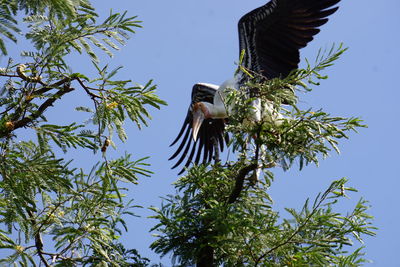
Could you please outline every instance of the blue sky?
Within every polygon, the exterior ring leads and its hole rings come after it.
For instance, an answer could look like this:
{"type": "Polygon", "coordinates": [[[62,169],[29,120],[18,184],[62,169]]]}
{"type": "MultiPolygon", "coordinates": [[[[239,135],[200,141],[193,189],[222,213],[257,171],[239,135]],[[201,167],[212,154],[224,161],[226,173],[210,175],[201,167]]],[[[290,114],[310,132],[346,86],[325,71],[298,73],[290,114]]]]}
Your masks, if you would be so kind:
{"type": "MultiPolygon", "coordinates": [[[[330,77],[311,93],[300,97],[304,104],[316,109],[321,108],[333,115],[346,117],[359,116],[370,126],[340,143],[341,155],[334,154],[321,162],[319,167],[310,166],[299,172],[296,167],[286,173],[276,170],[276,178],[269,192],[284,216],[283,207],[301,208],[307,197],[314,197],[319,191],[324,191],[333,180],[348,176],[350,185],[360,190],[339,206],[340,211],[350,210],[361,196],[370,201],[371,207],[370,213],[375,217],[375,225],[379,228],[377,237],[365,239],[367,257],[373,261],[369,266],[400,266],[397,256],[400,229],[397,225],[400,218],[398,207],[400,203],[399,150],[399,88],[400,36],[399,32],[400,20],[400,2],[396,0],[373,1],[369,0],[341,1],[339,11],[331,17],[329,23],[323,26],[320,34],[301,53],[301,58],[314,59],[319,48],[329,47],[334,43],[343,42],[349,49],[334,66],[325,71],[330,77]]],[[[168,147],[180,128],[188,107],[192,85],[197,82],[207,82],[219,84],[233,75],[238,57],[237,22],[243,14],[267,2],[259,0],[208,0],[132,1],[114,0],[110,6],[111,1],[93,1],[99,12],[105,15],[111,7],[115,13],[127,10],[129,15],[138,15],[144,26],[112,60],[102,62],[115,66],[124,65],[120,79],[128,78],[142,85],[152,78],[158,86],[158,95],[169,104],[160,111],[152,110],[153,119],[149,127],[140,131],[127,124],[129,138],[128,142],[118,147],[118,153],[131,152],[134,158],[150,156],[151,168],[155,173],[151,178],[142,178],[139,185],[131,188],[128,195],[136,200],[136,204],[144,206],[160,206],[160,197],[174,192],[171,183],[178,178],[177,171],[170,170],[172,163],[167,160],[175,148],[168,147]]],[[[167,257],[161,259],[148,248],[153,239],[148,231],[155,221],[145,218],[151,214],[147,209],[135,211],[142,218],[129,218],[129,232],[122,238],[128,247],[137,248],[143,256],[149,257],[154,263],[162,262],[168,267],[171,260],[167,257]]],[[[72,112],[74,107],[86,102],[78,95],[69,95],[62,105],[54,109],[52,117],[66,122],[81,118],[82,114],[72,112]]],[[[83,165],[89,167],[99,160],[99,155],[72,153],[83,165]]],[[[78,57],[72,57],[72,70],[91,74],[91,65],[83,63],[78,57]]]]}

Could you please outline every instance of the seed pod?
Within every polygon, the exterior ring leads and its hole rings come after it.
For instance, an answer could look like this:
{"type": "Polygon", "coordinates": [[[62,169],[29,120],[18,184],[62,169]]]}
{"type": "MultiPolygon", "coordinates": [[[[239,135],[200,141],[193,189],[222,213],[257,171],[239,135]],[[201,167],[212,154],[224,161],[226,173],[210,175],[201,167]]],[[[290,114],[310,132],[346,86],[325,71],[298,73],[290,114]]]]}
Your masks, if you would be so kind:
{"type": "Polygon", "coordinates": [[[9,131],[10,131],[14,130],[15,124],[14,126],[14,122],[10,121],[7,121],[5,124],[5,128],[9,131]]]}
{"type": "Polygon", "coordinates": [[[110,142],[109,138],[106,138],[101,149],[101,150],[103,153],[106,152],[107,149],[110,144],[110,142]]]}

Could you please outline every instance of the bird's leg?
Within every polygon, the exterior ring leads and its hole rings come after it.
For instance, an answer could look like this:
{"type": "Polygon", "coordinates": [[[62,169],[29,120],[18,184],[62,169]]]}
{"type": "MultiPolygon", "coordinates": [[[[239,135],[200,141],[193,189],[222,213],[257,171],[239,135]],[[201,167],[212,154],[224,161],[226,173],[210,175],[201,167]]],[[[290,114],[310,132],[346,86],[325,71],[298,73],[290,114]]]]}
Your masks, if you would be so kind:
{"type": "Polygon", "coordinates": [[[260,153],[260,145],[257,141],[259,137],[259,133],[260,131],[258,130],[254,138],[256,147],[255,152],[254,161],[257,167],[256,168],[253,172],[249,179],[251,185],[254,186],[258,183],[261,171],[261,169],[258,163],[259,163],[260,153]]]}
{"type": "Polygon", "coordinates": [[[215,137],[213,136],[212,135],[211,140],[214,150],[214,164],[216,164],[220,163],[220,153],[218,143],[215,137]]]}

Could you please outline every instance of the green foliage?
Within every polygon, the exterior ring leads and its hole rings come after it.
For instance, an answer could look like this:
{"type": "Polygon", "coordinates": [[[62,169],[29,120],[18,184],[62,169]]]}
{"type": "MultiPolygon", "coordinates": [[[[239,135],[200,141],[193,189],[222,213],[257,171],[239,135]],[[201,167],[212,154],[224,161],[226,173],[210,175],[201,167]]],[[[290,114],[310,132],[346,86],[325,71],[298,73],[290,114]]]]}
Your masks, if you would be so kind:
{"type": "Polygon", "coordinates": [[[250,180],[246,181],[240,197],[233,203],[229,203],[229,197],[234,188],[234,180],[244,163],[232,163],[227,167],[216,165],[210,170],[203,166],[193,167],[186,176],[182,177],[175,185],[179,193],[175,196],[168,196],[160,209],[152,208],[156,215],[152,216],[160,222],[153,228],[158,238],[150,247],[162,255],[172,252],[180,267],[195,264],[204,246],[211,246],[214,250],[215,265],[235,266],[359,266],[365,262],[360,248],[351,253],[347,252],[354,239],[362,242],[362,235],[374,235],[371,221],[372,217],[366,213],[368,206],[366,201],[360,200],[352,212],[344,216],[334,210],[334,206],[344,199],[346,191],[356,191],[345,186],[346,179],[335,180],[324,193],[317,196],[310,206],[308,199],[301,211],[287,208],[290,218],[285,219],[272,209],[272,198],[266,193],[269,182],[259,182],[257,187],[253,187],[250,180]]]}
{"type": "Polygon", "coordinates": [[[309,65],[304,69],[300,69],[295,71],[285,79],[274,79],[261,83],[257,82],[257,77],[240,90],[229,90],[226,99],[228,105],[233,105],[235,108],[230,115],[228,130],[234,134],[232,140],[234,149],[243,152],[247,153],[253,136],[257,136],[255,147],[267,147],[262,158],[264,165],[279,164],[286,170],[298,159],[300,168],[310,163],[318,164],[318,156],[327,157],[332,149],[339,154],[338,139],[348,138],[347,132],[354,131],[359,127],[365,127],[359,118],[351,118],[333,117],[322,109],[314,110],[310,108],[303,110],[298,106],[296,92],[311,92],[309,85],[319,85],[317,81],[328,77],[320,74],[321,71],[330,66],[346,51],[340,44],[337,48],[334,44],[331,49],[325,53],[319,52],[313,67],[309,65]],[[262,103],[267,103],[264,109],[270,112],[271,116],[266,116],[258,123],[245,123],[250,114],[254,112],[250,103],[259,97],[262,103]],[[248,98],[249,90],[255,90],[259,93],[253,98],[248,98]]]}
{"type": "Polygon", "coordinates": [[[81,6],[85,6],[89,5],[89,2],[85,0],[45,0],[41,1],[29,0],[9,0],[7,3],[9,8],[15,12],[18,10],[22,10],[27,14],[42,14],[46,12],[46,11],[50,13],[58,15],[61,19],[63,16],[72,17],[76,15],[76,9],[81,6]]]}
{"type": "Polygon", "coordinates": [[[73,50],[77,51],[80,53],[84,52],[88,54],[94,62],[98,63],[99,59],[92,47],[94,46],[100,48],[112,58],[113,54],[110,49],[118,50],[120,45],[125,45],[125,40],[129,38],[129,34],[136,32],[132,29],[139,26],[140,21],[136,21],[134,17],[126,17],[126,13],[120,14],[111,14],[101,24],[96,23],[98,16],[91,7],[80,9],[76,16],[62,20],[57,20],[44,16],[29,16],[24,20],[29,23],[31,30],[27,33],[26,37],[31,40],[37,50],[42,50],[46,57],[50,57],[60,65],[66,67],[63,62],[62,58],[73,50]]]}
{"type": "Polygon", "coordinates": [[[129,156],[95,166],[87,176],[82,170],[70,169],[64,161],[55,159],[50,151],[42,152],[31,142],[18,144],[19,150],[9,153],[1,162],[0,170],[3,179],[2,184],[1,221],[7,225],[10,232],[14,229],[20,235],[25,235],[25,239],[12,242],[8,238],[0,242],[0,248],[14,249],[15,253],[1,261],[6,262],[15,262],[26,259],[35,263],[34,254],[41,253],[45,257],[54,257],[53,262],[61,266],[75,262],[85,264],[92,263],[98,260],[109,263],[114,262],[117,258],[123,262],[124,254],[132,253],[125,250],[117,241],[123,232],[122,228],[126,230],[126,224],[122,215],[134,215],[131,210],[137,206],[132,205],[131,201],[125,202],[121,193],[125,188],[109,186],[112,180],[114,184],[119,180],[136,183],[140,174],[148,175],[148,171],[142,169],[142,160],[134,162],[129,161],[129,156]],[[51,237],[54,243],[54,252],[50,253],[43,242],[41,235],[51,237]],[[71,256],[71,251],[81,251],[76,256],[71,256]]]}
{"type": "MultiPolygon", "coordinates": [[[[118,80],[118,72],[122,67],[114,68],[100,65],[101,55],[113,56],[113,52],[121,48],[140,25],[140,21],[123,13],[111,13],[102,21],[87,0],[0,0],[0,50],[4,56],[7,52],[5,40],[18,41],[17,36],[23,36],[33,45],[31,50],[21,52],[22,59],[10,59],[0,70],[0,223],[4,226],[0,231],[0,250],[7,255],[0,262],[17,266],[149,266],[149,260],[141,257],[137,250],[125,248],[120,242],[120,237],[127,229],[126,216],[135,216],[134,210],[140,207],[127,198],[126,184],[137,184],[140,178],[152,175],[145,157],[134,159],[129,154],[109,160],[108,151],[110,145],[115,148],[114,134],[123,142],[128,138],[124,126],[127,120],[139,128],[147,125],[151,116],[148,108],[160,109],[165,102],[158,98],[155,86],[151,80],[144,85],[135,84],[130,80],[118,80]],[[74,108],[88,115],[87,120],[61,125],[56,121],[48,121],[49,108],[61,102],[66,94],[78,94],[78,90],[88,100],[86,105],[74,108]],[[70,150],[102,152],[102,159],[89,170],[68,159],[70,150]],[[93,75],[74,72],[74,65],[68,61],[71,53],[86,55],[97,73],[93,75]],[[56,147],[64,152],[63,157],[55,153],[56,147]],[[28,29],[23,34],[19,28],[28,29]]],[[[165,197],[161,209],[154,208],[158,238],[151,246],[158,254],[165,255],[171,252],[180,265],[197,264],[207,251],[214,265],[235,266],[359,266],[366,261],[361,247],[353,249],[353,242],[361,242],[364,235],[374,235],[366,201],[361,199],[353,210],[346,215],[337,212],[337,203],[344,200],[347,192],[355,190],[346,186],[347,179],[336,180],[323,194],[318,195],[312,203],[308,199],[301,210],[287,209],[288,217],[283,217],[272,209],[272,200],[267,191],[274,178],[271,168],[279,166],[287,170],[297,160],[301,168],[310,163],[316,163],[333,150],[339,153],[338,140],[348,137],[348,132],[364,126],[358,118],[335,117],[322,110],[303,109],[298,104],[297,91],[311,92],[311,88],[327,77],[319,73],[337,60],[346,49],[333,46],[331,50],[319,52],[314,66],[308,65],[305,69],[295,71],[286,78],[261,82],[258,76],[240,66],[240,70],[253,78],[242,90],[228,92],[226,103],[233,103],[235,108],[230,115],[228,130],[232,135],[232,146],[239,156],[237,161],[194,167],[175,183],[178,194],[165,197]],[[255,113],[250,104],[260,98],[270,115],[257,123],[249,121],[249,114],[255,113]],[[263,179],[257,180],[257,170],[263,170],[263,179]],[[249,91],[256,92],[255,98],[248,98],[249,91]]]]}
{"type": "MultiPolygon", "coordinates": [[[[101,24],[97,23],[97,15],[89,5],[78,9],[75,15],[60,19],[56,16],[47,16],[40,13],[28,16],[24,21],[28,24],[30,29],[26,36],[37,50],[32,52],[26,51],[22,54],[30,61],[20,64],[10,60],[7,66],[0,70],[0,75],[9,78],[5,82],[1,91],[1,104],[4,109],[1,120],[0,129],[0,135],[4,137],[14,130],[21,127],[30,126],[35,122],[47,121],[43,112],[64,95],[75,90],[74,84],[85,92],[92,101],[93,108],[79,106],[78,110],[92,112],[92,121],[97,132],[93,129],[83,129],[83,125],[74,124],[69,126],[45,125],[35,125],[41,147],[50,139],[63,149],[67,147],[82,147],[94,149],[102,145],[102,141],[107,138],[111,140],[115,129],[119,137],[124,142],[127,137],[123,127],[123,122],[127,119],[132,120],[139,128],[143,125],[147,126],[146,120],[151,118],[146,106],[150,105],[158,109],[166,103],[155,95],[156,86],[150,81],[144,86],[132,85],[130,80],[115,80],[116,76],[121,67],[109,70],[108,66],[101,67],[95,62],[95,67],[98,72],[98,76],[91,79],[80,73],[73,73],[65,58],[73,51],[80,53],[84,51],[88,54],[91,60],[98,62],[98,57],[89,44],[90,41],[94,46],[102,45],[96,36],[103,36],[101,41],[113,48],[120,48],[115,42],[124,45],[129,33],[134,33],[133,28],[140,27],[134,17],[127,18],[125,14],[111,14],[101,24]],[[104,137],[104,130],[108,130],[108,134],[104,137]],[[77,133],[78,128],[84,131],[77,133]]],[[[111,56],[110,51],[103,46],[104,51],[111,56]]]]}
{"type": "Polygon", "coordinates": [[[227,89],[225,103],[230,113],[227,129],[231,134],[231,145],[238,155],[237,161],[222,163],[217,160],[215,164],[208,166],[201,165],[190,168],[186,176],[179,179],[175,184],[177,195],[170,195],[164,198],[161,208],[152,208],[155,214],[153,218],[159,223],[152,229],[158,239],[150,246],[154,251],[163,255],[171,253],[180,266],[197,265],[202,266],[360,266],[366,262],[362,246],[357,248],[353,242],[357,241],[362,244],[363,237],[375,235],[371,216],[367,214],[368,202],[362,199],[357,204],[353,210],[346,215],[337,212],[337,206],[345,200],[348,192],[357,190],[346,186],[347,179],[343,178],[334,182],[323,194],[319,194],[311,204],[308,199],[300,211],[287,208],[288,216],[283,216],[273,209],[273,200],[267,192],[274,178],[272,168],[281,167],[285,170],[290,168],[297,161],[301,168],[310,163],[318,164],[319,160],[328,156],[332,150],[339,153],[338,141],[343,138],[348,138],[348,132],[364,126],[359,118],[345,118],[333,116],[322,110],[303,109],[298,105],[297,92],[311,92],[311,86],[319,85],[319,80],[327,79],[320,72],[333,64],[345,50],[341,45],[324,52],[319,52],[314,66],[309,65],[304,69],[296,70],[284,79],[276,79],[260,82],[260,77],[241,67],[239,69],[251,76],[251,81],[239,90],[227,89]],[[261,108],[266,115],[259,121],[251,121],[255,111],[253,105],[259,98],[262,104],[261,108]],[[264,173],[261,180],[257,174],[260,170],[264,173]],[[208,263],[204,262],[202,258],[208,258],[208,263]]]}
{"type": "Polygon", "coordinates": [[[20,32],[19,28],[17,26],[17,22],[14,18],[15,13],[7,4],[5,0],[0,1],[0,48],[2,54],[5,55],[7,54],[7,50],[3,38],[1,38],[1,36],[3,36],[12,41],[16,43],[17,39],[14,34],[20,32]]]}
{"type": "MultiPolygon", "coordinates": [[[[124,128],[125,121],[133,122],[139,129],[151,119],[149,108],[160,108],[165,102],[158,98],[155,85],[150,81],[144,86],[138,85],[129,80],[118,80],[118,71],[121,67],[110,70],[108,66],[100,67],[98,51],[112,56],[111,49],[116,50],[120,48],[139,25],[137,19],[119,13],[111,14],[99,24],[97,14],[87,1],[70,0],[26,1],[1,1],[0,34],[17,42],[10,30],[17,32],[17,21],[12,18],[21,10],[28,15],[18,23],[25,24],[27,31],[24,36],[32,43],[32,51],[23,51],[19,63],[10,58],[7,64],[0,69],[0,222],[3,226],[0,235],[0,250],[5,257],[0,260],[3,265],[28,266],[147,266],[149,262],[134,249],[125,248],[119,241],[120,237],[127,229],[125,221],[126,216],[135,216],[134,209],[141,208],[127,198],[125,185],[138,183],[139,177],[148,177],[152,174],[146,161],[147,157],[133,159],[129,154],[110,160],[107,155],[109,144],[114,146],[113,135],[115,131],[122,142],[128,138],[124,128]],[[58,121],[48,121],[49,108],[61,102],[66,94],[78,94],[82,96],[87,96],[87,107],[76,107],[77,114],[82,111],[91,113],[87,121],[75,122],[61,126],[58,121]],[[102,160],[94,164],[91,171],[87,172],[88,167],[68,159],[71,150],[75,150],[102,153],[102,160]],[[68,62],[68,55],[75,53],[88,55],[87,60],[93,63],[94,78],[86,74],[73,72],[74,65],[68,62]],[[64,152],[64,158],[55,153],[57,147],[64,152]],[[27,141],[23,136],[34,137],[27,141]]],[[[0,47],[5,54],[4,42],[0,38],[0,47]]]]}
{"type": "MultiPolygon", "coordinates": [[[[244,164],[241,162],[225,168],[216,164],[209,172],[204,165],[192,168],[187,175],[178,180],[175,184],[179,194],[165,198],[161,209],[151,208],[157,213],[153,217],[160,222],[151,230],[157,230],[160,234],[158,240],[153,243],[151,248],[162,255],[172,252],[179,262],[184,266],[196,263],[197,256],[201,253],[202,246],[207,242],[214,248],[218,248],[217,258],[222,259],[216,263],[222,264],[228,255],[233,252],[236,254],[237,245],[236,241],[241,239],[243,230],[253,226],[250,221],[259,218],[270,208],[271,201],[264,187],[259,190],[254,190],[246,185],[248,192],[248,198],[241,199],[236,203],[230,203],[229,196],[234,187],[232,178],[238,175],[239,169],[244,164]],[[257,218],[249,217],[249,212],[257,218]]],[[[272,211],[269,215],[271,220],[277,217],[272,211]]]]}
{"type": "Polygon", "coordinates": [[[150,105],[160,110],[160,105],[165,105],[166,103],[158,98],[155,93],[156,87],[151,80],[144,86],[138,85],[130,86],[131,80],[121,81],[114,81],[112,78],[120,68],[115,69],[108,73],[107,66],[101,69],[97,68],[100,77],[102,77],[89,82],[96,83],[99,89],[99,97],[104,100],[97,103],[95,112],[87,107],[78,107],[78,110],[93,113],[92,119],[93,123],[99,125],[99,134],[102,135],[107,128],[110,136],[112,136],[115,129],[121,141],[125,141],[127,138],[126,134],[123,128],[123,122],[128,118],[138,126],[139,130],[143,125],[147,126],[146,120],[152,118],[144,106],[150,105]]]}
{"type": "Polygon", "coordinates": [[[41,1],[31,0],[1,0],[0,2],[0,49],[3,55],[7,55],[7,51],[4,40],[1,36],[4,36],[8,39],[17,42],[17,37],[14,35],[21,32],[18,27],[18,23],[15,18],[19,11],[23,11],[27,14],[31,14],[34,17],[41,17],[40,15],[47,13],[51,17],[55,16],[61,20],[64,18],[72,18],[77,16],[77,9],[92,9],[88,1],[86,0],[45,0],[41,1]]]}
{"type": "Polygon", "coordinates": [[[65,126],[43,124],[36,128],[38,143],[40,146],[42,152],[47,145],[50,139],[65,152],[67,152],[67,149],[72,147],[76,148],[80,147],[92,149],[94,150],[98,148],[95,143],[91,139],[95,139],[95,136],[89,132],[83,131],[77,134],[76,131],[78,129],[84,127],[84,125],[77,125],[75,123],[65,126]]]}

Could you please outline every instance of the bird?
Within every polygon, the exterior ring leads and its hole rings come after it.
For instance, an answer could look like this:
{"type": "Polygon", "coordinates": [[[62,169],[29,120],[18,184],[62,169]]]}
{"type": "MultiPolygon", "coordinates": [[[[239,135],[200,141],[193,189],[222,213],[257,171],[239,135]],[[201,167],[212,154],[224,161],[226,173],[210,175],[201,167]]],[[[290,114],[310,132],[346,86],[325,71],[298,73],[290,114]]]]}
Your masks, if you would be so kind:
{"type": "MultiPolygon", "coordinates": [[[[241,17],[238,23],[239,51],[242,57],[241,66],[232,79],[227,80],[219,86],[208,83],[197,83],[192,87],[191,101],[187,113],[180,131],[170,146],[179,145],[175,152],[168,160],[172,160],[178,157],[177,161],[172,170],[185,162],[179,174],[180,176],[191,163],[197,164],[211,162],[218,149],[222,152],[229,142],[229,136],[225,131],[225,127],[229,120],[231,106],[227,106],[224,98],[227,89],[238,90],[250,80],[249,75],[243,69],[255,74],[265,80],[287,77],[292,71],[297,69],[300,61],[300,49],[305,47],[320,31],[319,27],[328,22],[328,17],[337,11],[340,0],[271,0],[264,5],[253,10],[241,17]]],[[[250,103],[254,106],[253,119],[260,120],[263,108],[271,112],[273,106],[269,103],[260,103],[258,98],[250,103]]],[[[275,115],[279,119],[283,117],[275,115]]]]}

